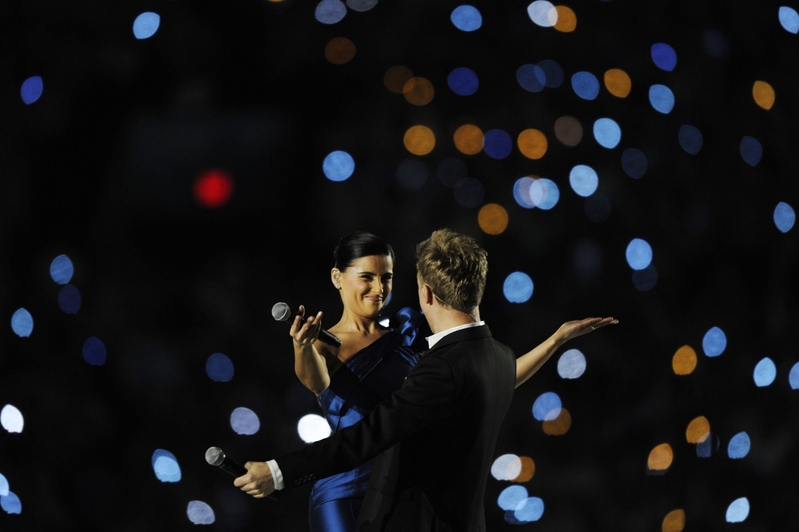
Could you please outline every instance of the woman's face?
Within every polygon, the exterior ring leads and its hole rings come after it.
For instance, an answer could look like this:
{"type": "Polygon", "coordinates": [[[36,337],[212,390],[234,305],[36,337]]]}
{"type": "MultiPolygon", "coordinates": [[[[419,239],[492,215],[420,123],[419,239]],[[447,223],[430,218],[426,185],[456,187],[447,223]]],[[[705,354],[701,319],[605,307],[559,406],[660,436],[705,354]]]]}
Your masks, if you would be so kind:
{"type": "Polygon", "coordinates": [[[392,290],[393,274],[393,261],[390,256],[371,255],[356,259],[345,271],[333,270],[333,278],[334,284],[341,286],[341,295],[345,308],[359,315],[369,317],[376,317],[384,306],[392,290]]]}

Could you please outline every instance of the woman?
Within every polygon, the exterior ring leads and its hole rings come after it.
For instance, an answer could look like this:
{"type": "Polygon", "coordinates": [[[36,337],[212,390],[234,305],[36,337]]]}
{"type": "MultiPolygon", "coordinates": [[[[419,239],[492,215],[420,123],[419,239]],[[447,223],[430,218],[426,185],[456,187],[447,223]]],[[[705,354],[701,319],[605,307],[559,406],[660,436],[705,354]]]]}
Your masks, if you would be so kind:
{"type": "MultiPolygon", "coordinates": [[[[420,315],[407,308],[401,310],[408,334],[403,334],[381,325],[378,320],[392,290],[394,254],[389,245],[371,233],[357,232],[343,237],[334,251],[334,266],[331,271],[331,281],[340,294],[343,305],[341,320],[328,330],[342,341],[337,349],[316,340],[321,328],[322,313],[306,318],[302,306],[291,328],[295,358],[295,372],[302,383],[317,395],[324,414],[334,431],[353,424],[363,418],[376,404],[402,385],[404,378],[418,360],[418,355],[408,347],[415,337],[420,315]]],[[[315,532],[353,532],[372,468],[372,461],[356,469],[317,481],[312,491],[310,505],[310,531],[315,532]]],[[[531,377],[555,351],[567,341],[617,321],[612,318],[587,318],[583,320],[566,322],[547,340],[517,360],[517,387],[531,377]]]]}
{"type": "MultiPolygon", "coordinates": [[[[379,402],[400,386],[408,372],[418,361],[418,354],[409,347],[414,340],[421,315],[408,308],[400,310],[396,319],[404,324],[400,331],[381,325],[378,319],[392,292],[394,253],[390,245],[371,233],[356,232],[343,237],[334,250],[334,266],[331,271],[331,281],[340,294],[343,305],[341,319],[328,330],[342,341],[338,349],[316,341],[321,325],[322,312],[304,320],[305,309],[302,305],[290,331],[293,338],[296,374],[302,383],[316,394],[324,414],[334,432],[359,421],[379,402]]],[[[359,509],[368,484],[373,462],[368,462],[359,468],[317,481],[310,496],[310,531],[315,532],[337,532],[354,531],[359,509]]]]}

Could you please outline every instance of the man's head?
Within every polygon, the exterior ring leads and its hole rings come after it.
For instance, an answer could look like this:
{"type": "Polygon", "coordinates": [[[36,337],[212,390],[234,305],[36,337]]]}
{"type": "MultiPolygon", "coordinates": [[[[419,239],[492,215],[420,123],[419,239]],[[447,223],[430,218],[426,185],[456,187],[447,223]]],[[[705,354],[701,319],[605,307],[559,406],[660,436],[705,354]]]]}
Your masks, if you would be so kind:
{"type": "Polygon", "coordinates": [[[486,251],[482,249],[472,237],[446,229],[442,229],[433,232],[431,236],[416,246],[417,268],[417,276],[420,287],[424,285],[429,286],[436,299],[444,306],[467,314],[471,313],[481,302],[485,286],[488,267],[486,251]]]}

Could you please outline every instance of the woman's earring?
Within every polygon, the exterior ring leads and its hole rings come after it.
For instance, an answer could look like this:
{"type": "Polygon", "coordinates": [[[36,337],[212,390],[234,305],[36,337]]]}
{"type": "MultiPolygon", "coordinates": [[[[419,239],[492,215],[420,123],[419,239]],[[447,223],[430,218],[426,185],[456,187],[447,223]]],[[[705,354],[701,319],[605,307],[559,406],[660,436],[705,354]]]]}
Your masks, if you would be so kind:
{"type": "Polygon", "coordinates": [[[339,285],[335,285],[335,288],[338,290],[342,289],[341,288],[341,286],[339,285]]]}

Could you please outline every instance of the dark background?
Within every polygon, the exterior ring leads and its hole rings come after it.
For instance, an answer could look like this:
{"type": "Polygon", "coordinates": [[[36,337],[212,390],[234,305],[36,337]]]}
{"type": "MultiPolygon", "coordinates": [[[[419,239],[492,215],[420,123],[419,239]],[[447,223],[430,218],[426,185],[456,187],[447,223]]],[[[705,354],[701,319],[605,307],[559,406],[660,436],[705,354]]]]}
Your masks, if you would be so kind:
{"type": "Polygon", "coordinates": [[[416,303],[413,246],[440,226],[472,234],[489,251],[489,283],[481,310],[494,335],[521,353],[542,341],[566,320],[598,315],[619,317],[621,324],[572,342],[589,360],[585,376],[568,382],[557,375],[556,357],[519,391],[496,451],[532,457],[537,473],[523,485],[546,505],[539,522],[509,525],[494,501],[508,482],[489,479],[486,503],[488,530],[617,531],[659,530],[667,512],[684,509],[687,530],[773,530],[796,524],[798,397],[787,376],[799,357],[792,334],[799,320],[796,298],[797,230],[779,233],[771,218],[778,201],[797,207],[797,64],[799,37],[779,26],[776,2],[693,2],[587,1],[570,4],[579,19],[574,33],[533,25],[522,2],[475,1],[484,25],[473,33],[458,31],[448,18],[458,3],[448,1],[385,1],[330,26],[314,20],[315,3],[243,1],[9,1],[0,4],[0,183],[0,318],[0,407],[11,403],[25,416],[23,433],[0,432],[0,471],[23,504],[19,516],[0,512],[1,530],[171,531],[196,528],[185,515],[189,501],[204,501],[216,512],[212,531],[306,530],[307,488],[286,494],[279,503],[253,500],[232,487],[232,479],[203,461],[206,448],[216,444],[238,461],[266,459],[302,446],[294,426],[302,415],[319,411],[312,395],[295,381],[288,331],[268,313],[275,302],[304,303],[334,323],[341,306],[328,278],[334,243],[353,229],[382,235],[396,249],[395,290],[388,312],[416,303]],[[527,160],[516,148],[506,160],[458,153],[451,135],[463,122],[516,134],[529,127],[545,132],[550,148],[540,161],[527,160]],[[499,203],[509,212],[509,227],[500,235],[486,235],[477,224],[478,207],[463,207],[435,172],[446,157],[459,157],[485,189],[483,203],[499,203]],[[616,98],[603,88],[593,102],[579,99],[568,84],[571,74],[585,69],[600,78],[611,67],[626,70],[634,84],[629,98],[616,98]],[[562,198],[553,210],[523,209],[512,200],[513,181],[532,173],[558,182],[562,198]],[[236,180],[233,197],[219,209],[202,208],[191,195],[194,177],[211,167],[226,168],[236,180]],[[570,190],[567,172],[576,164],[589,164],[600,174],[599,192],[612,206],[608,216],[592,222],[584,199],[570,190]],[[397,64],[434,83],[435,99],[417,107],[384,87],[382,76],[397,64]],[[71,257],[83,303],[76,315],[60,311],[48,265],[60,253],[71,257]],[[531,414],[532,402],[546,390],[558,393],[573,418],[570,432],[548,437],[531,414]],[[557,60],[566,75],[562,87],[528,93],[514,80],[517,67],[547,59],[557,60]],[[649,290],[636,289],[624,250],[633,237],[651,243],[658,282],[649,290]],[[338,184],[325,179],[321,163],[332,150],[346,150],[357,162],[353,176],[338,184]],[[410,155],[401,142],[407,128],[424,123],[436,133],[436,149],[421,158],[410,155]],[[501,283],[513,271],[525,271],[535,282],[534,296],[524,304],[507,303],[501,283]],[[712,456],[700,459],[684,431],[697,415],[709,419],[714,443],[712,456]],[[481,78],[478,93],[465,98],[449,91],[445,77],[456,66],[470,66],[481,78]],[[160,483],[149,462],[156,448],[173,452],[183,473],[179,483],[160,483]],[[611,150],[600,147],[590,133],[594,120],[608,115],[622,126],[622,144],[611,150]],[[586,134],[576,147],[563,146],[553,135],[554,120],[567,114],[580,120],[586,134]],[[253,436],[236,435],[229,426],[230,412],[241,405],[258,413],[262,429],[253,436]],[[352,62],[334,66],[323,57],[326,43],[338,35],[350,38],[358,49],[352,62]],[[205,373],[205,360],[218,351],[233,359],[236,373],[230,383],[213,382],[205,373]],[[430,170],[422,188],[407,191],[396,178],[397,167],[412,158],[430,170]],[[675,94],[676,108],[666,116],[651,109],[646,92],[653,83],[667,84],[675,94]],[[628,147],[642,150],[650,163],[644,177],[632,180],[621,168],[621,152],[628,147]],[[683,345],[694,347],[700,360],[692,375],[676,377],[670,366],[673,354],[683,345]],[[144,10],[160,13],[162,23],[154,37],[136,41],[130,27],[144,10]],[[661,442],[674,449],[674,464],[662,475],[647,471],[647,456],[661,442]],[[729,345],[721,356],[711,359],[702,353],[702,337],[714,325],[725,331],[729,345]],[[675,71],[660,71],[650,59],[650,46],[665,41],[678,52],[675,71]],[[681,149],[676,132],[687,123],[701,130],[705,142],[696,156],[681,149]],[[104,366],[91,366],[81,357],[82,344],[94,335],[109,351],[104,366]],[[775,87],[777,102],[769,112],[755,105],[750,91],[756,79],[775,87]],[[772,385],[758,388],[751,377],[756,363],[768,355],[778,368],[772,385]],[[12,314],[24,306],[36,323],[31,337],[19,338],[9,326],[12,314]],[[738,147],[745,134],[759,140],[765,154],[755,167],[743,161],[738,147]],[[36,74],[45,80],[42,98],[27,106],[20,98],[20,84],[36,74]],[[747,497],[752,509],[744,523],[726,524],[725,509],[738,497],[747,497]],[[744,459],[727,458],[728,440],[745,430],[753,447],[744,459]]]}

